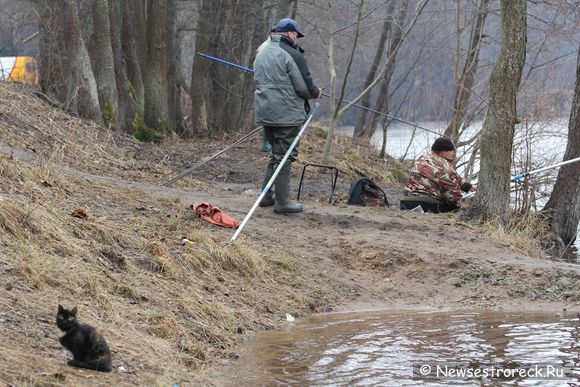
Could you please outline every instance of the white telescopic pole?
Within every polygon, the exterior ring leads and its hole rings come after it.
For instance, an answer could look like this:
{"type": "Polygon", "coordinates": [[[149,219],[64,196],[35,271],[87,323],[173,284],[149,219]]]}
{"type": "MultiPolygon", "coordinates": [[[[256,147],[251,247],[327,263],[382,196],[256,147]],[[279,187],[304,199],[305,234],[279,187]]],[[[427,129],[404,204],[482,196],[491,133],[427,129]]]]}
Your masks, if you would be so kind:
{"type": "Polygon", "coordinates": [[[260,195],[242,222],[234,234],[230,239],[229,242],[235,241],[238,236],[241,232],[245,225],[249,220],[255,210],[265,195],[269,190],[275,180],[281,169],[289,157],[292,151],[296,146],[300,138],[317,110],[319,106],[319,103],[315,103],[313,109],[294,140],[283,158],[274,172],[272,176],[262,191],[260,195]]]}

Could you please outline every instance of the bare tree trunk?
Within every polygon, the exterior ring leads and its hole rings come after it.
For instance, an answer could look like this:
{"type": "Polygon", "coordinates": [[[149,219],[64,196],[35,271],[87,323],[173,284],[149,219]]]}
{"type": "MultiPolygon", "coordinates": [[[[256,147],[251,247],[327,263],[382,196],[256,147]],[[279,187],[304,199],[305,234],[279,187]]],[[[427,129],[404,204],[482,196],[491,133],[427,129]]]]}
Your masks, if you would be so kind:
{"type": "Polygon", "coordinates": [[[177,32],[176,29],[176,7],[175,0],[167,0],[167,40],[166,44],[167,50],[167,64],[168,108],[168,118],[169,124],[172,130],[178,133],[183,134],[185,130],[181,108],[180,95],[181,97],[181,86],[178,65],[179,58],[176,43],[177,32]]]}
{"type": "Polygon", "coordinates": [[[112,46],[111,45],[111,28],[109,18],[108,0],[91,0],[90,12],[92,19],[92,33],[87,42],[87,46],[91,60],[92,68],[97,86],[98,95],[102,113],[103,120],[106,125],[116,129],[119,129],[118,108],[118,99],[112,46]]]}
{"type": "Polygon", "coordinates": [[[102,123],[96,83],[92,70],[89,56],[80,29],[77,5],[73,0],[47,0],[39,2],[40,28],[40,56],[39,60],[40,80],[43,91],[52,98],[62,103],[66,110],[76,113],[83,117],[102,123]]]}
{"type": "MultiPolygon", "coordinates": [[[[146,16],[144,12],[145,6],[144,0],[135,0],[129,4],[129,2],[121,2],[122,12],[122,31],[121,35],[122,43],[122,47],[125,59],[126,70],[132,93],[137,103],[138,111],[143,112],[145,101],[144,95],[143,74],[142,68],[144,68],[145,55],[139,52],[144,41],[145,30],[141,31],[141,26],[145,24],[145,20],[140,20],[146,16]]],[[[110,0],[114,3],[118,0],[110,0]]]]}
{"type": "Polygon", "coordinates": [[[501,49],[490,79],[490,97],[489,108],[482,128],[481,145],[481,163],[478,188],[473,204],[466,216],[487,218],[498,217],[506,223],[509,218],[510,184],[510,168],[515,126],[517,122],[517,95],[526,54],[527,29],[526,0],[501,0],[501,49]]]}
{"type": "Polygon", "coordinates": [[[291,11],[293,3],[297,3],[297,0],[279,0],[278,3],[276,16],[276,20],[279,20],[283,18],[290,17],[292,16],[291,11]]]}
{"type": "MultiPolygon", "coordinates": [[[[345,79],[342,86],[342,94],[335,103],[336,109],[332,116],[328,129],[328,133],[324,147],[324,152],[322,156],[323,163],[327,163],[330,156],[330,150],[334,136],[334,128],[342,116],[356,105],[365,95],[371,91],[384,76],[394,58],[410,31],[413,29],[429,0],[425,0],[417,6],[417,12],[405,30],[398,45],[393,50],[393,55],[388,57],[381,71],[373,81],[356,97],[344,106],[341,110],[340,105],[344,96],[344,90],[346,86],[346,80],[348,76],[348,70],[345,74],[345,79]]],[[[334,103],[334,95],[331,89],[330,100],[334,103]]],[[[329,65],[330,71],[334,71],[334,65],[329,65]]],[[[360,22],[360,14],[357,20],[357,26],[360,22]]],[[[353,44],[353,54],[357,44],[353,44]]],[[[329,0],[329,7],[333,1],[329,0]]],[[[332,27],[332,20],[330,20],[330,27],[332,27]]],[[[336,88],[332,84],[330,89],[336,88]]],[[[332,35],[330,39],[332,44],[332,35]]],[[[331,13],[331,8],[328,12],[331,13]]],[[[333,16],[331,14],[329,18],[333,16]]]]}
{"type": "Polygon", "coordinates": [[[461,35],[463,29],[461,25],[461,10],[462,10],[461,6],[462,0],[455,0],[456,6],[455,12],[456,30],[456,37],[455,58],[454,75],[454,79],[457,85],[459,84],[460,74],[461,52],[461,35]]]}
{"type": "Polygon", "coordinates": [[[145,69],[145,62],[147,59],[147,45],[148,43],[146,39],[148,27],[147,24],[147,20],[148,0],[132,0],[130,1],[122,1],[127,4],[128,13],[130,16],[133,26],[137,58],[138,63],[141,64],[141,73],[144,73],[145,69]]]}
{"type": "Polygon", "coordinates": [[[123,15],[126,4],[115,0],[109,0],[110,19],[111,31],[111,41],[113,53],[115,74],[117,88],[118,102],[117,114],[118,118],[118,125],[122,130],[132,133],[133,129],[133,123],[135,119],[135,115],[138,110],[138,106],[136,98],[132,91],[133,90],[126,71],[126,66],[129,56],[124,50],[122,32],[125,28],[123,15]]]}
{"type": "Polygon", "coordinates": [[[458,139],[460,126],[465,117],[467,105],[474,85],[478,64],[481,47],[481,42],[486,18],[488,11],[490,0],[482,0],[476,19],[471,32],[471,38],[467,56],[462,74],[456,80],[456,91],[453,117],[450,123],[444,133],[446,136],[458,139]]]}
{"type": "Polygon", "coordinates": [[[168,96],[168,87],[166,75],[168,70],[166,61],[167,51],[166,22],[167,0],[147,0],[147,57],[144,74],[144,88],[145,92],[144,119],[147,126],[151,128],[156,128],[164,130],[171,129],[169,119],[168,96]]]}
{"type": "MultiPolygon", "coordinates": [[[[230,68],[221,64],[196,56],[193,63],[191,88],[192,106],[192,125],[195,136],[204,133],[209,135],[218,131],[232,131],[243,130],[249,124],[253,91],[251,74],[230,68]]],[[[217,0],[210,2],[202,2],[196,37],[196,51],[239,63],[245,66],[251,66],[256,47],[263,41],[270,28],[264,29],[263,7],[256,6],[264,1],[240,0],[236,2],[229,0],[217,0]],[[246,28],[239,30],[237,22],[241,19],[245,20],[246,28]]]]}
{"type": "MultiPolygon", "coordinates": [[[[391,1],[388,6],[386,15],[381,34],[375,55],[365,82],[364,87],[367,88],[375,78],[384,52],[386,42],[390,34],[394,18],[394,13],[396,1],[391,1]]],[[[353,136],[356,140],[363,136],[367,114],[367,110],[361,109],[354,129],[353,136]]],[[[371,93],[367,93],[360,103],[363,106],[369,109],[371,101],[371,93]]]]}
{"type": "MultiPolygon", "coordinates": [[[[205,59],[195,55],[192,69],[191,88],[192,110],[191,115],[193,131],[192,135],[198,135],[208,132],[208,126],[206,108],[207,98],[211,83],[209,77],[210,63],[205,59]]],[[[218,35],[220,1],[204,1],[201,6],[196,36],[196,45],[195,49],[197,52],[206,53],[217,44],[216,38],[218,35]]]]}
{"type": "MultiPolygon", "coordinates": [[[[246,50],[243,54],[242,58],[242,63],[247,64],[247,67],[252,67],[256,54],[257,49],[264,40],[266,36],[270,35],[270,18],[268,12],[252,12],[251,16],[253,23],[251,34],[247,40],[251,43],[247,45],[246,50]]],[[[254,124],[253,115],[253,99],[255,88],[253,77],[248,74],[244,74],[244,79],[240,95],[242,96],[239,117],[237,120],[240,128],[244,129],[254,124]]],[[[266,0],[252,0],[252,7],[256,7],[256,9],[261,9],[265,8],[266,0]]],[[[293,3],[298,4],[297,1],[293,3]]]]}
{"type": "MultiPolygon", "coordinates": [[[[344,77],[340,94],[336,102],[335,102],[334,98],[336,86],[336,71],[333,57],[334,43],[334,39],[331,33],[328,52],[329,63],[329,67],[331,75],[331,91],[330,98],[332,109],[331,119],[329,125],[327,137],[323,153],[323,163],[327,165],[329,158],[334,135],[335,129],[339,121],[340,105],[344,98],[346,87],[358,41],[360,30],[361,17],[364,4],[364,0],[360,0],[358,7],[357,21],[356,23],[355,38],[352,44],[352,47],[344,77]]],[[[328,23],[329,31],[333,31],[333,12],[334,0],[329,0],[328,3],[329,25],[328,23]]]]}
{"type": "MultiPolygon", "coordinates": [[[[580,163],[577,162],[560,167],[555,185],[549,200],[543,210],[549,216],[551,228],[559,244],[567,245],[572,243],[576,238],[578,227],[580,220],[580,163]]],[[[568,141],[566,151],[564,155],[564,161],[580,157],[580,48],[579,50],[577,62],[575,92],[568,127],[568,141]]]]}
{"type": "Polygon", "coordinates": [[[298,0],[294,0],[293,2],[292,9],[291,18],[295,20],[298,12],[298,5],[299,1],[298,0]]]}
{"type": "MultiPolygon", "coordinates": [[[[381,71],[368,87],[365,88],[358,96],[353,99],[341,109],[339,114],[341,116],[352,108],[380,82],[394,57],[389,56],[386,61],[381,71]]],[[[429,1],[430,0],[423,0],[418,4],[416,8],[416,12],[413,18],[405,30],[399,43],[392,52],[396,54],[404,41],[417,22],[419,18],[429,1]]]]}
{"type": "MultiPolygon", "coordinates": [[[[213,62],[210,66],[210,74],[211,86],[209,90],[209,103],[206,107],[209,128],[212,132],[219,131],[236,131],[245,128],[247,113],[243,108],[252,97],[254,90],[249,88],[245,89],[244,85],[251,81],[251,74],[230,68],[213,62]]],[[[254,29],[261,26],[255,15],[263,11],[254,12],[253,8],[257,2],[250,0],[238,0],[228,7],[229,1],[222,1],[219,43],[213,47],[213,54],[221,58],[240,63],[244,57],[248,62],[241,62],[245,66],[251,66],[252,62],[247,54],[255,52],[256,42],[252,40],[254,36],[254,29]],[[236,19],[246,20],[247,27],[241,30],[237,26],[236,19]]],[[[264,34],[270,30],[261,32],[258,42],[262,43],[264,34]]]]}
{"type": "MultiPolygon", "coordinates": [[[[386,113],[389,102],[389,86],[396,66],[397,48],[402,41],[403,26],[406,18],[409,5],[409,0],[404,0],[400,6],[399,13],[395,22],[395,27],[391,42],[389,42],[388,57],[391,58],[389,65],[384,73],[374,110],[378,111],[382,111],[386,113]]],[[[361,138],[367,140],[364,142],[369,143],[376,129],[379,116],[375,113],[371,113],[370,121],[367,127],[361,132],[361,138]]]]}

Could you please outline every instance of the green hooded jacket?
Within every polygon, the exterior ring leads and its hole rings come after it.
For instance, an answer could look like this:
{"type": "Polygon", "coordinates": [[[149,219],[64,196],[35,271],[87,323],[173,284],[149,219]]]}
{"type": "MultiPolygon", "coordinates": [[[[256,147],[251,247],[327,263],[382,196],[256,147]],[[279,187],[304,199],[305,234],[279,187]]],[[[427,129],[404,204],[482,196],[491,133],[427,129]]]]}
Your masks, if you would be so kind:
{"type": "Polygon", "coordinates": [[[298,49],[288,37],[281,35],[275,35],[271,37],[271,42],[260,50],[254,62],[254,77],[256,89],[254,96],[254,111],[256,124],[270,126],[298,126],[303,124],[310,109],[308,100],[317,98],[320,92],[319,88],[314,84],[305,59],[298,49]]]}

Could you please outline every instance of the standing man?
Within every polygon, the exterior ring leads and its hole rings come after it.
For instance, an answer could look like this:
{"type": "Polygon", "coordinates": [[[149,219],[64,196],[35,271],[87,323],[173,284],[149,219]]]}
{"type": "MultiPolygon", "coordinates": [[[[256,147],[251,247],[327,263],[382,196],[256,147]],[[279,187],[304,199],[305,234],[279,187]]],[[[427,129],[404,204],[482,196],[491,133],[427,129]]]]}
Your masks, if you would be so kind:
{"type": "MultiPolygon", "coordinates": [[[[275,35],[275,27],[271,29],[270,34],[266,40],[257,48],[256,53],[256,59],[261,52],[263,48],[267,46],[270,42],[273,35],[275,35]]],[[[261,151],[264,152],[270,152],[272,151],[272,147],[268,140],[266,136],[265,131],[263,131],[262,142],[261,151]]],[[[255,60],[254,62],[254,69],[255,67],[255,60]]]]}
{"type": "Polygon", "coordinates": [[[400,202],[400,209],[405,210],[411,210],[419,206],[426,212],[441,213],[455,211],[461,207],[461,200],[463,193],[474,190],[471,184],[457,174],[455,164],[455,148],[453,143],[449,138],[439,137],[432,145],[431,150],[422,154],[410,171],[405,193],[400,202]]]}
{"type": "MultiPolygon", "coordinates": [[[[306,120],[310,107],[308,100],[321,97],[321,89],[314,85],[308,66],[297,44],[298,39],[304,36],[299,30],[298,22],[288,18],[284,18],[279,21],[274,28],[275,32],[269,44],[262,48],[254,63],[254,76],[256,88],[254,99],[254,111],[256,124],[263,126],[268,141],[272,146],[272,151],[266,170],[263,187],[267,184],[306,120]]],[[[294,213],[301,212],[303,208],[302,204],[290,202],[290,186],[291,164],[296,160],[298,153],[298,146],[296,146],[281,169],[275,181],[275,194],[270,190],[264,197],[260,203],[261,208],[274,205],[274,213],[294,213]]]]}

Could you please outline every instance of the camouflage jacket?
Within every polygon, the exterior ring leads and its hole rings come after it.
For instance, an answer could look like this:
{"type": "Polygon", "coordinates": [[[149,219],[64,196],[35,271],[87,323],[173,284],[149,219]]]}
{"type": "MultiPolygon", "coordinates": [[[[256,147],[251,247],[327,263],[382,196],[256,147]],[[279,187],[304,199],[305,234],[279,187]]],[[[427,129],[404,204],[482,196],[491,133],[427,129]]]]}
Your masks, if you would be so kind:
{"type": "Polygon", "coordinates": [[[405,191],[405,195],[415,195],[426,196],[440,201],[446,203],[452,203],[460,206],[460,200],[463,193],[462,186],[466,181],[457,174],[456,169],[453,163],[429,150],[422,154],[413,167],[410,172],[405,191]]]}

